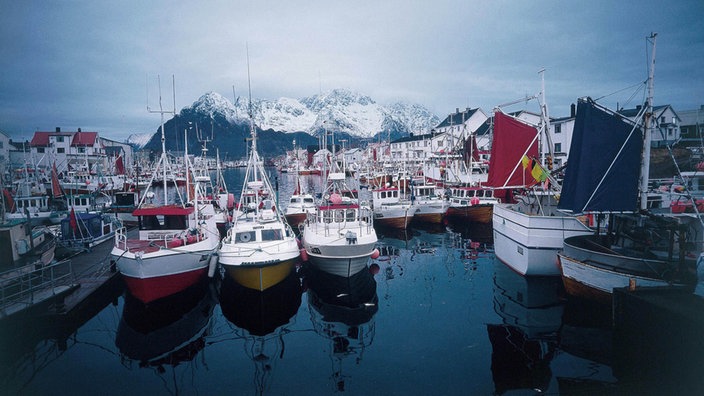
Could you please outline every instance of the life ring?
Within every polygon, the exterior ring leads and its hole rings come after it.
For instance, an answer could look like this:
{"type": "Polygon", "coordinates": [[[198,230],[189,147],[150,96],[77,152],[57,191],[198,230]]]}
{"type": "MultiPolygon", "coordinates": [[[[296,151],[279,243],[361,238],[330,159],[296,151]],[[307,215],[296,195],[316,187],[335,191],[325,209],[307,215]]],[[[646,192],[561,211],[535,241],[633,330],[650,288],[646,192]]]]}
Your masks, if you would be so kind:
{"type": "Polygon", "coordinates": [[[250,233],[241,233],[239,236],[240,241],[243,242],[248,242],[251,240],[251,236],[250,233]]]}

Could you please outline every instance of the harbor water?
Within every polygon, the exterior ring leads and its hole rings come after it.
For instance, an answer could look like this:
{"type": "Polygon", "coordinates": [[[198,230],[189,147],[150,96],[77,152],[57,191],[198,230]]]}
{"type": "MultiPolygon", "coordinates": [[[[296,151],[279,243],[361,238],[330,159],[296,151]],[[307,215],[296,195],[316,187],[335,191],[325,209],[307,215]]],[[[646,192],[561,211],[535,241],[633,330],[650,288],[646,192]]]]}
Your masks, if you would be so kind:
{"type": "MultiPolygon", "coordinates": [[[[97,307],[90,316],[56,326],[41,318],[2,324],[0,337],[0,395],[118,395],[133,394],[166,395],[472,395],[521,394],[698,394],[704,381],[691,374],[703,368],[704,359],[689,359],[667,374],[649,371],[647,362],[618,359],[624,349],[649,347],[629,344],[627,339],[614,343],[611,310],[571,300],[564,295],[559,277],[529,279],[516,274],[494,257],[490,224],[448,224],[437,227],[413,226],[405,232],[378,230],[380,257],[369,261],[369,270],[347,279],[332,278],[302,265],[290,277],[263,293],[246,289],[226,278],[216,279],[145,307],[122,288],[91,303],[97,307]]],[[[282,208],[293,188],[295,176],[272,172],[272,182],[279,185],[282,208]]],[[[231,192],[238,196],[244,169],[232,169],[224,172],[231,192]]],[[[320,191],[320,177],[306,176],[303,186],[320,191]]],[[[692,334],[692,345],[700,345],[701,334],[692,334]]]]}

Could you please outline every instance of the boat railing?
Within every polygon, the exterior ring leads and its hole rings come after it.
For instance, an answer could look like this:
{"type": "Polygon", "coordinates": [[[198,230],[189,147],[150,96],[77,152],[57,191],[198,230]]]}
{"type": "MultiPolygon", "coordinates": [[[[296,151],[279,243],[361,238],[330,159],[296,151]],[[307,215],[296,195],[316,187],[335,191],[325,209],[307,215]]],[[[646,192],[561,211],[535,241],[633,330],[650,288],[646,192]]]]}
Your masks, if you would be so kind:
{"type": "Polygon", "coordinates": [[[128,249],[127,244],[127,231],[126,227],[119,227],[115,232],[115,247],[122,250],[126,250],[128,249]]]}
{"type": "Polygon", "coordinates": [[[43,266],[35,265],[30,265],[10,270],[0,273],[0,317],[33,305],[62,292],[72,285],[76,284],[74,273],[71,260],[64,260],[53,264],[43,266]]]}
{"type": "Polygon", "coordinates": [[[333,235],[338,235],[341,230],[349,230],[356,228],[362,234],[370,233],[374,230],[373,223],[373,213],[371,208],[364,206],[359,208],[355,216],[348,218],[346,213],[340,216],[335,216],[330,210],[326,211],[317,210],[316,212],[307,212],[306,227],[313,227],[317,234],[322,227],[325,236],[333,235]]]}

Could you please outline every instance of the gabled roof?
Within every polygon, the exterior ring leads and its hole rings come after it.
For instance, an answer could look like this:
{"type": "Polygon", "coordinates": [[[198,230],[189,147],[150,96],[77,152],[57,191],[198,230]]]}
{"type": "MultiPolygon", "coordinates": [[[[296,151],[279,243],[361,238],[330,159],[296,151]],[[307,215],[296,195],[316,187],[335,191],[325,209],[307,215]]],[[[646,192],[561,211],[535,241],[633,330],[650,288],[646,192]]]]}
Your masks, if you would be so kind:
{"type": "Polygon", "coordinates": [[[459,110],[454,113],[449,114],[441,123],[436,126],[436,128],[441,128],[448,127],[452,125],[457,125],[462,124],[463,120],[465,121],[469,120],[472,116],[479,108],[471,109],[468,108],[464,111],[459,111],[459,110]]]}
{"type": "MultiPolygon", "coordinates": [[[[626,117],[631,118],[636,117],[641,110],[642,110],[642,106],[637,106],[636,108],[630,109],[622,109],[618,111],[618,113],[626,117]]],[[[665,110],[667,108],[671,106],[669,105],[662,105],[658,106],[653,106],[653,113],[658,113],[665,110]]]]}
{"type": "Polygon", "coordinates": [[[395,144],[393,143],[401,143],[413,141],[418,141],[427,139],[431,139],[433,136],[433,134],[425,134],[421,135],[411,135],[397,139],[389,143],[395,144]]]}
{"type": "Polygon", "coordinates": [[[47,147],[49,144],[50,136],[66,136],[70,137],[74,134],[70,132],[42,132],[38,131],[35,132],[29,146],[36,147],[47,147]]]}
{"type": "Polygon", "coordinates": [[[76,132],[73,137],[71,144],[71,146],[92,146],[95,144],[97,136],[97,132],[76,132]]]}
{"type": "Polygon", "coordinates": [[[493,117],[490,117],[480,126],[477,128],[476,132],[475,132],[477,136],[483,136],[491,133],[491,125],[493,121],[493,117]]]}

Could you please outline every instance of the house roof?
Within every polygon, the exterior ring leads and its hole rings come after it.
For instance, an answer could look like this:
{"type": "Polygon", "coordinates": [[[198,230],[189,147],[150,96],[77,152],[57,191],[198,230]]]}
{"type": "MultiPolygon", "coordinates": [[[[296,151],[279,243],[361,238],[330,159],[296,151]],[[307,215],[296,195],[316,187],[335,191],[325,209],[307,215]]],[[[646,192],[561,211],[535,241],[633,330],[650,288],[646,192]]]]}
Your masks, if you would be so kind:
{"type": "Polygon", "coordinates": [[[73,139],[70,146],[92,146],[95,144],[97,136],[97,132],[77,132],[73,135],[73,139]]]}
{"type": "MultiPolygon", "coordinates": [[[[636,107],[637,108],[629,109],[622,109],[617,112],[625,117],[632,118],[638,115],[638,114],[642,109],[641,105],[636,107]]],[[[671,106],[669,105],[661,105],[659,106],[653,106],[653,111],[654,113],[658,113],[665,110],[667,108],[671,106]]]]}
{"type": "Polygon", "coordinates": [[[42,132],[38,131],[34,133],[34,134],[30,143],[30,146],[35,147],[47,147],[49,144],[50,136],[67,136],[69,137],[73,135],[73,133],[67,132],[42,132]]]}
{"type": "Polygon", "coordinates": [[[413,134],[406,137],[403,137],[395,140],[391,142],[392,144],[396,143],[400,143],[414,141],[418,141],[427,139],[431,139],[433,136],[433,134],[431,134],[415,135],[413,134]]]}
{"type": "Polygon", "coordinates": [[[490,117],[480,126],[477,128],[476,133],[477,136],[483,136],[491,133],[491,125],[493,121],[493,117],[490,117]]]}
{"type": "Polygon", "coordinates": [[[459,111],[459,110],[454,113],[449,114],[441,123],[435,127],[438,128],[448,127],[452,125],[458,125],[465,121],[469,120],[472,116],[479,108],[471,109],[468,108],[464,111],[459,111]]]}

